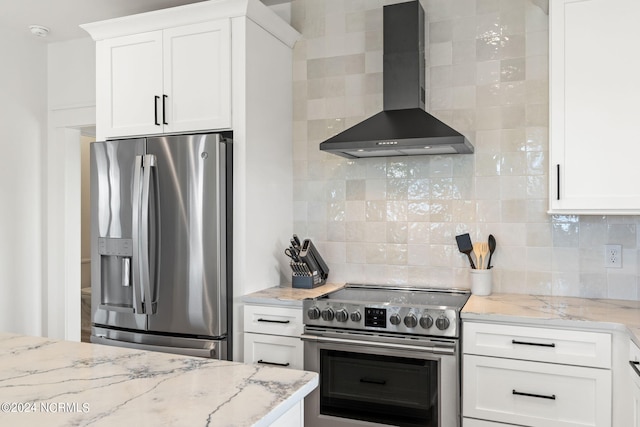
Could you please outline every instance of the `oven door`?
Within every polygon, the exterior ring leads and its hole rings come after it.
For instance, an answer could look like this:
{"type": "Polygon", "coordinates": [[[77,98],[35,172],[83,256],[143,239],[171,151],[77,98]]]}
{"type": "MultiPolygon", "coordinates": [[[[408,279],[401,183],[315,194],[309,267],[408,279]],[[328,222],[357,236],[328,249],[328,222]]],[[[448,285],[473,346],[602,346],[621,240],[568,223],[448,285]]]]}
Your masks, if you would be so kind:
{"type": "Polygon", "coordinates": [[[354,334],[339,334],[323,333],[322,336],[305,334],[302,338],[304,342],[304,369],[318,373],[320,378],[319,385],[305,400],[305,426],[318,427],[326,426],[339,427],[386,425],[437,427],[459,426],[459,378],[457,341],[439,342],[354,334]]]}

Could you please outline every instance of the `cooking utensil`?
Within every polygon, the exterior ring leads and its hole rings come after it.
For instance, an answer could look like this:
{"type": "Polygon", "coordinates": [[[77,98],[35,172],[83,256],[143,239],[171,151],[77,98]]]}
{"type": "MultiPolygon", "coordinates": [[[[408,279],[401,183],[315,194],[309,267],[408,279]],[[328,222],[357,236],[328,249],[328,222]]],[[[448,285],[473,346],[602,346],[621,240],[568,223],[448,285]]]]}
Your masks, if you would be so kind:
{"type": "Polygon", "coordinates": [[[494,236],[490,234],[488,238],[489,257],[488,260],[487,267],[488,269],[492,268],[491,263],[491,259],[494,252],[496,248],[496,240],[494,236]]]}
{"type": "Polygon", "coordinates": [[[482,269],[482,263],[480,247],[480,243],[475,241],[472,245],[472,250],[474,254],[476,261],[476,265],[477,269],[482,269]]]}
{"type": "Polygon", "coordinates": [[[298,262],[299,261],[300,261],[298,252],[294,247],[290,247],[284,250],[285,255],[292,259],[292,261],[298,262]]]}
{"type": "Polygon", "coordinates": [[[489,251],[488,243],[484,242],[477,242],[473,244],[473,251],[476,258],[477,264],[477,269],[485,269],[484,262],[489,251]]]}
{"type": "Polygon", "coordinates": [[[456,241],[460,252],[466,254],[469,260],[472,269],[477,269],[470,254],[472,253],[473,247],[469,234],[466,233],[461,235],[456,236],[456,241]]]}

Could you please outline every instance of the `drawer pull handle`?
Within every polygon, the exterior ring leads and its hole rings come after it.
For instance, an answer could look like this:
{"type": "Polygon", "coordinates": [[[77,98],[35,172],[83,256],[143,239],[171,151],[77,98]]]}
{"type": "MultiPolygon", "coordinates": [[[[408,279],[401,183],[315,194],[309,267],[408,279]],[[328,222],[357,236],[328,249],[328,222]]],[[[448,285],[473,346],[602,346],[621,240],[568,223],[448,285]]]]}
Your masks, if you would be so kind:
{"type": "Polygon", "coordinates": [[[290,366],[290,363],[284,363],[270,362],[262,360],[258,360],[257,363],[259,364],[272,365],[277,366],[286,367],[290,366]]]}
{"type": "Polygon", "coordinates": [[[290,320],[277,320],[258,318],[260,319],[257,319],[258,322],[275,323],[282,324],[286,324],[290,323],[290,320]]]}
{"type": "Polygon", "coordinates": [[[639,364],[640,366],[640,362],[638,361],[629,361],[630,366],[632,367],[638,376],[640,376],[640,370],[638,367],[639,364]]]}
{"type": "Polygon", "coordinates": [[[529,393],[519,392],[514,389],[512,392],[513,395],[517,395],[530,397],[546,399],[552,400],[556,400],[556,395],[545,395],[535,394],[529,393]]]}
{"type": "Polygon", "coordinates": [[[386,380],[381,379],[369,378],[368,378],[364,377],[366,378],[361,378],[360,381],[362,383],[374,384],[379,385],[384,385],[386,384],[386,380]]]}
{"type": "Polygon", "coordinates": [[[554,348],[555,347],[555,343],[536,343],[521,341],[516,340],[512,340],[512,344],[521,345],[537,346],[554,348]]]}

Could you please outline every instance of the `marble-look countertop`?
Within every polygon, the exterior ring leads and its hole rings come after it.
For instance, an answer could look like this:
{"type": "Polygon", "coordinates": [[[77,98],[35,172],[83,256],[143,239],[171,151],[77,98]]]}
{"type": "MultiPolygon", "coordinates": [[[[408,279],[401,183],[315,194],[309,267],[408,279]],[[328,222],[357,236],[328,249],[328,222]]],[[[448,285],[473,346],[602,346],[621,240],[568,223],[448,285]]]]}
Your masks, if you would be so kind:
{"type": "Polygon", "coordinates": [[[170,426],[267,426],[299,402],[318,385],[317,373],[137,350],[93,344],[72,342],[4,333],[0,334],[0,425],[5,426],[170,426]]]}
{"type": "Polygon", "coordinates": [[[517,294],[494,294],[487,296],[472,295],[464,307],[461,315],[463,320],[490,320],[508,322],[523,322],[548,325],[627,331],[634,342],[640,346],[640,301],[617,300],[607,299],[588,299],[572,297],[530,295],[517,294]]]}
{"type": "Polygon", "coordinates": [[[326,283],[325,285],[310,289],[294,288],[290,286],[283,286],[273,287],[242,296],[244,303],[269,304],[291,306],[297,306],[302,307],[302,300],[309,298],[315,298],[344,287],[344,283],[334,284],[336,283],[326,283]]]}

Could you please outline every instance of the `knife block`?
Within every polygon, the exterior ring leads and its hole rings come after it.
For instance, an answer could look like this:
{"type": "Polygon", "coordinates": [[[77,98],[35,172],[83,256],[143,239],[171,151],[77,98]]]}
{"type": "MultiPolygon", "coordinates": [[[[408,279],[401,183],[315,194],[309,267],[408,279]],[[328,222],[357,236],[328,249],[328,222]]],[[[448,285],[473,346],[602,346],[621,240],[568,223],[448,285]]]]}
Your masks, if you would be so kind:
{"type": "Polygon", "coordinates": [[[318,274],[315,274],[311,276],[300,276],[292,275],[292,287],[295,288],[306,289],[310,289],[318,287],[325,284],[325,280],[318,274]]]}

